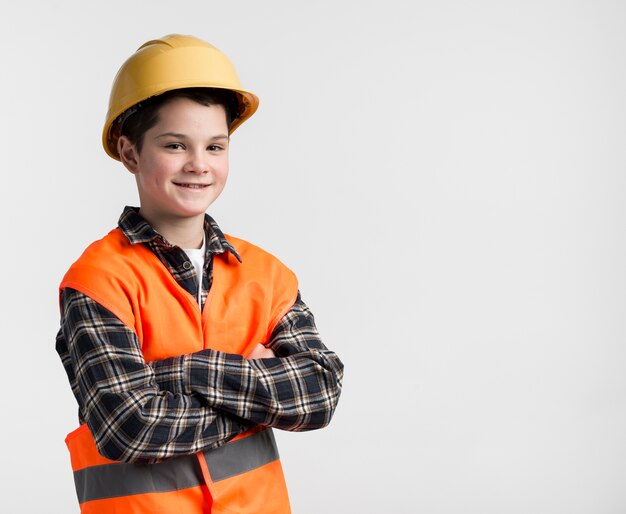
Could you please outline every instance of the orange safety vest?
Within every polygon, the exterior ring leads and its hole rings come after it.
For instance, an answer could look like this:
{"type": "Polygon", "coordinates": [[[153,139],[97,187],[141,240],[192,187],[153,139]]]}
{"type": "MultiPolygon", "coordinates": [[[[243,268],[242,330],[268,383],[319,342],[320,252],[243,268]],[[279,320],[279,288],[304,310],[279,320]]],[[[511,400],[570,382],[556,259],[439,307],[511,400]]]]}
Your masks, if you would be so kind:
{"type": "MultiPolygon", "coordinates": [[[[274,327],[295,302],[298,287],[295,275],[274,257],[257,247],[242,240],[228,237],[243,259],[241,264],[228,252],[214,256],[212,285],[202,312],[195,298],[181,287],[160,260],[143,244],[131,244],[120,229],[114,229],[107,236],[91,245],[65,275],[60,287],[75,289],[87,295],[109,310],[137,334],[146,362],[211,348],[225,352],[247,355],[257,343],[267,342],[274,327]]],[[[83,514],[172,514],[290,513],[286,486],[272,430],[259,427],[241,434],[221,447],[191,455],[171,458],[155,464],[122,463],[108,459],[99,453],[89,428],[84,424],[67,436],[66,443],[69,449],[79,503],[83,514]]]]}

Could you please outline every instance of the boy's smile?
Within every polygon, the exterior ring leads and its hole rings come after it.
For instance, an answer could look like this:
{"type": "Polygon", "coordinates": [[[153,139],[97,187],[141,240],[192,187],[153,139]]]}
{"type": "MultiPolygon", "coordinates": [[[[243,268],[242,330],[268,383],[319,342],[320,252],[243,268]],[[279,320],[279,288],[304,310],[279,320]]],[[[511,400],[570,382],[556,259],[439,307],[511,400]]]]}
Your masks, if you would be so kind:
{"type": "Polygon", "coordinates": [[[143,144],[140,152],[127,138],[120,138],[120,146],[123,162],[136,179],[140,200],[140,214],[158,231],[165,235],[165,228],[188,220],[202,228],[205,212],[223,190],[228,174],[228,129],[225,111],[221,105],[206,106],[186,98],[175,98],[163,105],[159,110],[157,123],[144,133],[143,144]]]}

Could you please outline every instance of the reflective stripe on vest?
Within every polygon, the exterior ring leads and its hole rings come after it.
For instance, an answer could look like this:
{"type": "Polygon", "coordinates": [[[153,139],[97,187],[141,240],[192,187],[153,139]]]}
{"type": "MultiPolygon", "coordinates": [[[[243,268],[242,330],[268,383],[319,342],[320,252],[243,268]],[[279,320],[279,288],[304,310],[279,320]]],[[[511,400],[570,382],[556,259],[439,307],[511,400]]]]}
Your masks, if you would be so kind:
{"type": "MultiPolygon", "coordinates": [[[[205,484],[197,455],[182,456],[154,464],[119,463],[89,467],[73,472],[79,503],[122,496],[179,490],[205,484]]],[[[216,449],[203,452],[202,456],[206,461],[211,477],[214,483],[261,467],[279,458],[277,446],[271,429],[262,431],[226,444],[216,449]]]]}
{"type": "Polygon", "coordinates": [[[213,483],[224,480],[260,467],[279,458],[278,451],[272,430],[267,429],[250,436],[236,440],[213,450],[203,452],[213,483]]]}

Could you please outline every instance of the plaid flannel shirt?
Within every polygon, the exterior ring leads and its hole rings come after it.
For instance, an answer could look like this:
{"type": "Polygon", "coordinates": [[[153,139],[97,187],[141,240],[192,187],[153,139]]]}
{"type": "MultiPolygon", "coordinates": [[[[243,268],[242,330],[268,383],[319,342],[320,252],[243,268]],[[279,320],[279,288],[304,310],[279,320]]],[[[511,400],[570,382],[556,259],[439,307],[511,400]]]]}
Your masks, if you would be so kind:
{"type": "MultiPolygon", "coordinates": [[[[144,360],[136,334],[109,311],[89,297],[73,289],[65,289],[61,295],[61,327],[57,335],[56,346],[79,406],[79,421],[87,423],[102,454],[111,459],[129,462],[154,462],[170,457],[218,447],[250,427],[260,425],[295,431],[309,430],[324,427],[331,419],[341,391],[343,364],[321,341],[311,312],[298,295],[296,303],[277,325],[266,345],[275,352],[276,358],[247,360],[241,356],[208,349],[148,363],[144,360]]],[[[132,244],[145,244],[155,253],[181,286],[197,299],[198,279],[183,250],[168,243],[132,208],[126,207],[119,221],[119,227],[132,244]]],[[[228,251],[241,260],[213,219],[205,215],[206,250],[201,299],[202,306],[211,286],[213,255],[228,251]]]]}

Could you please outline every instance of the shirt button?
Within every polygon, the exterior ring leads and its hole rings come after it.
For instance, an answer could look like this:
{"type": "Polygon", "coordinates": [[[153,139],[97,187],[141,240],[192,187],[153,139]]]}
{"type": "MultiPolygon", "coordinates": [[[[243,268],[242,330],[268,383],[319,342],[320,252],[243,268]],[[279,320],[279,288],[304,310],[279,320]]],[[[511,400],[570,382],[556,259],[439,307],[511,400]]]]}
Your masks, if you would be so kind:
{"type": "Polygon", "coordinates": [[[186,270],[190,270],[192,267],[192,263],[189,261],[185,261],[183,264],[183,268],[186,270]]]}

